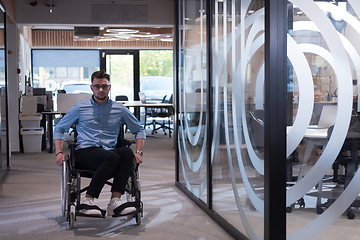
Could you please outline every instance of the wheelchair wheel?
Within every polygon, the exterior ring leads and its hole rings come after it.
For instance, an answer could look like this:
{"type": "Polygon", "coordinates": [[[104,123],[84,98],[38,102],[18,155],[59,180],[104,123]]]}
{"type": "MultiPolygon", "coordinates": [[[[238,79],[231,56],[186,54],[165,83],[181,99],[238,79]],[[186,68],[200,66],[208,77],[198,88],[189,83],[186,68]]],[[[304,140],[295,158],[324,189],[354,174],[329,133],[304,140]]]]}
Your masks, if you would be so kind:
{"type": "Polygon", "coordinates": [[[70,192],[68,181],[69,183],[69,171],[68,166],[66,162],[64,162],[63,166],[62,164],[61,179],[61,202],[62,212],[62,216],[65,217],[69,202],[68,203],[69,197],[69,190],[70,192]]]}
{"type": "Polygon", "coordinates": [[[74,213],[75,212],[70,212],[69,217],[69,228],[72,229],[73,229],[74,225],[75,218],[74,213]]]}
{"type": "Polygon", "coordinates": [[[137,212],[135,216],[136,222],[138,226],[141,225],[141,212],[138,212],[138,214],[137,212]]]}

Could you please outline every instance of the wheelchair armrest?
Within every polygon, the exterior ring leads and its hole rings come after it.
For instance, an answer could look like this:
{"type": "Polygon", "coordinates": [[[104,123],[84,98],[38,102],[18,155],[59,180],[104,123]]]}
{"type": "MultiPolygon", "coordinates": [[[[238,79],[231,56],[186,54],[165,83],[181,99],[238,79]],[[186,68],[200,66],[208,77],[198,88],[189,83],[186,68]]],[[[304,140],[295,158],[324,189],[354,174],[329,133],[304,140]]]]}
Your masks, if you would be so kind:
{"type": "Polygon", "coordinates": [[[68,144],[68,148],[71,149],[75,149],[77,147],[77,143],[73,140],[66,140],[68,141],[64,141],[68,144]]]}

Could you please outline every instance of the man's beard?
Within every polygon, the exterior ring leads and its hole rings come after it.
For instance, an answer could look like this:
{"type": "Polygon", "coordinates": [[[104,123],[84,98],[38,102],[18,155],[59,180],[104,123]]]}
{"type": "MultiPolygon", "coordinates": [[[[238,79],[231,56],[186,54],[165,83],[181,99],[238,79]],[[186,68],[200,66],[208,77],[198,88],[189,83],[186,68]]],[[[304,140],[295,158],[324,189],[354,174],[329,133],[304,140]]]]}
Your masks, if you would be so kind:
{"type": "Polygon", "coordinates": [[[100,98],[100,97],[96,95],[95,97],[99,100],[104,100],[108,98],[108,96],[106,94],[104,97],[100,98]]]}

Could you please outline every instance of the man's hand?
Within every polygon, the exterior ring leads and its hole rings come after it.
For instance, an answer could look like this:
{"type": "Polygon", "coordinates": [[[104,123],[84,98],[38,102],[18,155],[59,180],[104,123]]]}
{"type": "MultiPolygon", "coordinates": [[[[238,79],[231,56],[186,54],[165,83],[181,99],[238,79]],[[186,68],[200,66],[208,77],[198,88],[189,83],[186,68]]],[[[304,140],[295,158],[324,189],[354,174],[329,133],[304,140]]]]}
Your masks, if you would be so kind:
{"type": "Polygon", "coordinates": [[[65,161],[65,155],[63,153],[59,153],[58,155],[57,153],[56,159],[56,163],[58,166],[62,166],[64,161],[65,161]]]}
{"type": "Polygon", "coordinates": [[[137,153],[135,153],[135,159],[136,163],[141,164],[143,161],[142,162],[142,158],[141,154],[137,153]]]}

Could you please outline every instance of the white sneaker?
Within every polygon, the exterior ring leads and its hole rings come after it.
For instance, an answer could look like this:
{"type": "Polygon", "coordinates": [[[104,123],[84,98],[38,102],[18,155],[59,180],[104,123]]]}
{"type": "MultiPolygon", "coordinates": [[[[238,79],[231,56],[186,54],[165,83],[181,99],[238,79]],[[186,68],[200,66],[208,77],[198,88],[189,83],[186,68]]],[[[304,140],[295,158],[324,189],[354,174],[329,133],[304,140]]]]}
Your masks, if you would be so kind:
{"type": "MultiPolygon", "coordinates": [[[[79,212],[86,215],[95,216],[102,216],[101,211],[97,209],[80,209],[79,212]]],[[[90,198],[87,198],[85,197],[81,204],[83,204],[91,206],[97,206],[94,203],[94,199],[90,198]]]]}
{"type": "MultiPolygon", "coordinates": [[[[112,198],[109,203],[107,209],[107,214],[108,216],[112,216],[115,215],[114,212],[115,209],[121,205],[122,205],[120,198],[112,198]]],[[[119,213],[119,216],[126,215],[133,213],[137,210],[136,209],[135,207],[128,207],[124,209],[119,213]]]]}

